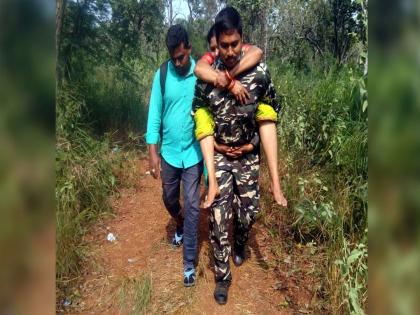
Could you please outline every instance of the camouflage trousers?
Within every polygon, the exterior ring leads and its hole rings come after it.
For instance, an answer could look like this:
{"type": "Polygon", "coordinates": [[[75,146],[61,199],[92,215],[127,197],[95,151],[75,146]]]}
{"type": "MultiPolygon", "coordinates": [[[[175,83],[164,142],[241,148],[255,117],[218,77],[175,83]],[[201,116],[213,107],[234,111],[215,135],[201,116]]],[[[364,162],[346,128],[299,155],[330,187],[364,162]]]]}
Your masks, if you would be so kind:
{"type": "Polygon", "coordinates": [[[250,229],[255,221],[255,217],[259,210],[259,201],[260,197],[258,180],[259,174],[259,155],[255,153],[249,153],[238,159],[231,159],[219,153],[215,153],[215,164],[216,176],[220,191],[220,196],[213,202],[210,217],[210,240],[213,247],[215,266],[215,273],[216,281],[231,281],[231,273],[229,263],[229,257],[231,252],[231,248],[228,237],[228,223],[233,217],[233,238],[236,246],[244,246],[248,239],[250,229]]]}

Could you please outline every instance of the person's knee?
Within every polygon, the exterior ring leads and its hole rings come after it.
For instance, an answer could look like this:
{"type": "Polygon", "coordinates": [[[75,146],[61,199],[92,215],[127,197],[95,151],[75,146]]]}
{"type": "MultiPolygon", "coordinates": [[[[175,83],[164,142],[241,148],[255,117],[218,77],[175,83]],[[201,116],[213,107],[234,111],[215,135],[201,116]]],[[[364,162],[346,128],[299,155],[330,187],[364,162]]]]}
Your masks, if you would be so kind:
{"type": "MultiPolygon", "coordinates": [[[[212,208],[216,209],[221,208],[225,208],[225,209],[232,206],[233,205],[233,201],[231,191],[223,190],[221,190],[219,194],[214,200],[212,206],[212,208]]],[[[223,210],[223,212],[226,212],[228,210],[223,210]]]]}
{"type": "Polygon", "coordinates": [[[200,196],[198,190],[196,194],[196,192],[192,193],[186,193],[184,197],[184,204],[186,209],[189,208],[196,212],[199,211],[200,196]]]}
{"type": "Polygon", "coordinates": [[[217,226],[217,227],[212,230],[210,235],[210,239],[211,241],[215,247],[220,249],[229,244],[227,232],[226,232],[224,227],[217,226]]]}
{"type": "Polygon", "coordinates": [[[162,198],[165,206],[170,212],[177,211],[179,210],[179,201],[176,195],[172,195],[164,192],[162,198]]]}
{"type": "Polygon", "coordinates": [[[214,250],[214,258],[219,261],[223,261],[222,262],[226,261],[226,258],[229,257],[229,253],[228,253],[227,249],[222,249],[224,250],[214,250]]]}
{"type": "Polygon", "coordinates": [[[254,211],[243,211],[244,215],[239,215],[237,218],[237,226],[238,228],[243,230],[247,230],[251,229],[252,225],[255,223],[256,219],[256,215],[254,211]]]}

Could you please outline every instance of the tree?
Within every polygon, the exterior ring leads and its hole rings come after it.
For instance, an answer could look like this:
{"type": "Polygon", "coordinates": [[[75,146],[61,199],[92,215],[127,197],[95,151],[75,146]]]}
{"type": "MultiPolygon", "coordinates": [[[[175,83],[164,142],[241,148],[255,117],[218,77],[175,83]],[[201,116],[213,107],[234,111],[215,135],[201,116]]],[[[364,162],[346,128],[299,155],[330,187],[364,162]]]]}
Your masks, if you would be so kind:
{"type": "Polygon", "coordinates": [[[351,0],[287,0],[283,1],[276,1],[271,8],[271,14],[269,28],[268,50],[277,55],[281,55],[283,60],[288,60],[298,65],[300,65],[312,55],[312,58],[326,58],[329,54],[336,59],[338,64],[344,63],[352,54],[352,49],[356,43],[362,40],[365,36],[365,27],[363,23],[359,23],[357,17],[361,14],[362,6],[358,3],[351,0]]]}
{"type": "Polygon", "coordinates": [[[57,86],[60,86],[62,81],[63,71],[61,66],[63,61],[59,59],[61,55],[60,53],[61,49],[62,28],[64,19],[67,0],[56,0],[56,61],[57,59],[56,68],[56,82],[57,86]]]}

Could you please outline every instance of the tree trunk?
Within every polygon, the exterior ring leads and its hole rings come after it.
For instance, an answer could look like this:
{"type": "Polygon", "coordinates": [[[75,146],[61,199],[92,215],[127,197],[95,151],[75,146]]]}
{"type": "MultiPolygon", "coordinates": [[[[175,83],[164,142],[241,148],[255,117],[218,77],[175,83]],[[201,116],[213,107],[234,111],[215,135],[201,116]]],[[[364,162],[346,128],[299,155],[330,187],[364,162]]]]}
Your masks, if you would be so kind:
{"type": "Polygon", "coordinates": [[[341,55],[339,47],[338,28],[338,15],[337,0],[333,0],[333,16],[334,34],[334,56],[340,59],[340,55],[341,55]]]}
{"type": "Polygon", "coordinates": [[[56,82],[57,86],[61,86],[62,77],[63,77],[62,73],[62,69],[61,46],[61,37],[62,29],[64,21],[65,11],[67,0],[56,0],[56,82]]]}
{"type": "MultiPolygon", "coordinates": [[[[265,9],[261,12],[260,19],[261,23],[260,24],[260,31],[261,37],[260,44],[259,42],[260,47],[264,53],[264,61],[266,61],[267,45],[267,15],[268,17],[267,10],[265,9]]],[[[268,2],[267,5],[268,6],[269,6],[268,2]]]]}
{"type": "Polygon", "coordinates": [[[169,25],[170,27],[173,23],[173,9],[172,0],[166,0],[168,1],[169,15],[169,25]]]}
{"type": "Polygon", "coordinates": [[[192,6],[190,2],[190,0],[187,0],[187,4],[189,9],[189,23],[192,23],[193,19],[193,11],[192,6]]]}

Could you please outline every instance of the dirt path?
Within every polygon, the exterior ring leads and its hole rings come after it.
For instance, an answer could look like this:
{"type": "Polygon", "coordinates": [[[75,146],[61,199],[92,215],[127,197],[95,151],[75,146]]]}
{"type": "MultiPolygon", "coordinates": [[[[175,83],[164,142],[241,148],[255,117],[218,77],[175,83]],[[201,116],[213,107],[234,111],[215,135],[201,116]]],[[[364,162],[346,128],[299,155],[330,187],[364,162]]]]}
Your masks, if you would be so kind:
{"type": "Polygon", "coordinates": [[[161,198],[161,187],[159,181],[146,174],[146,159],[141,159],[139,165],[139,180],[135,188],[120,190],[120,197],[113,200],[114,216],[96,225],[87,239],[92,246],[92,263],[88,268],[82,283],[75,293],[76,298],[66,313],[73,314],[120,314],[129,313],[130,305],[123,289],[131,283],[130,279],[141,279],[145,276],[151,279],[152,293],[146,314],[279,314],[312,313],[301,307],[310,304],[312,293],[303,287],[298,287],[291,276],[284,282],[285,274],[275,268],[268,232],[258,223],[254,226],[249,244],[248,259],[244,265],[238,268],[231,262],[233,282],[229,292],[228,305],[218,306],[213,299],[214,282],[211,258],[209,254],[208,227],[208,213],[202,210],[199,231],[199,257],[197,286],[190,288],[184,288],[182,282],[182,249],[172,249],[168,243],[173,234],[174,224],[164,208],[161,198]],[[113,242],[106,241],[106,235],[111,232],[116,236],[117,240],[113,242]],[[124,310],[124,302],[128,304],[124,310]]]}

